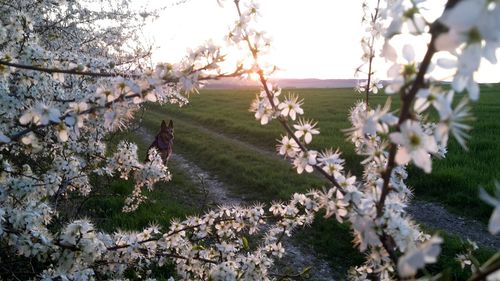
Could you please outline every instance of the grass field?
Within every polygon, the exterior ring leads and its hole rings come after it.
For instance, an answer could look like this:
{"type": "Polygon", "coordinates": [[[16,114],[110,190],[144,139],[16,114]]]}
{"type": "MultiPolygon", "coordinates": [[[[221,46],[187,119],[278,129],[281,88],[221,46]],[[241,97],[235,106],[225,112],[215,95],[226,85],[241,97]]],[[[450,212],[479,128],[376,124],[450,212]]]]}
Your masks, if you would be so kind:
{"type": "MultiPolygon", "coordinates": [[[[486,221],[491,213],[491,208],[478,200],[478,188],[482,186],[492,191],[494,179],[500,179],[500,93],[500,87],[483,87],[480,101],[472,105],[476,121],[472,123],[474,129],[471,133],[472,138],[469,142],[469,151],[464,151],[453,139],[450,143],[448,156],[443,160],[433,161],[433,172],[430,176],[410,167],[409,185],[413,187],[417,198],[440,202],[458,214],[486,221]]],[[[257,170],[262,169],[254,153],[241,151],[242,154],[233,155],[225,154],[217,156],[217,161],[213,160],[214,155],[222,152],[217,152],[219,139],[215,139],[213,144],[209,138],[202,136],[197,128],[201,127],[258,147],[273,153],[276,141],[284,131],[276,121],[264,127],[259,125],[248,110],[250,102],[256,94],[256,90],[205,90],[199,95],[192,96],[190,105],[183,108],[172,106],[152,106],[149,115],[158,118],[173,118],[178,125],[175,129],[182,130],[177,136],[176,145],[192,156],[199,155],[198,161],[210,161],[210,167],[229,177],[249,176],[249,169],[256,175],[261,175],[257,170]],[[242,166],[232,172],[227,169],[228,164],[242,166]],[[215,151],[200,153],[205,147],[215,151]],[[238,159],[244,159],[248,162],[236,163],[238,159]],[[202,159],[206,154],[209,159],[202,159]]],[[[304,108],[307,117],[319,121],[321,133],[310,146],[313,150],[331,147],[341,149],[346,160],[348,169],[359,176],[362,168],[359,164],[361,158],[354,154],[352,145],[345,141],[343,130],[350,127],[346,117],[354,102],[361,98],[350,89],[303,89],[290,91],[298,92],[305,101],[304,108]]],[[[256,191],[264,190],[273,193],[285,195],[294,190],[299,192],[313,183],[318,186],[311,178],[304,187],[304,180],[294,177],[291,172],[286,178],[292,177],[294,181],[287,181],[283,187],[283,179],[274,174],[269,180],[259,176],[261,182],[252,188],[256,191]]],[[[374,103],[383,103],[386,96],[378,95],[370,99],[374,103]]]]}
{"type": "MultiPolygon", "coordinates": [[[[157,130],[161,119],[173,119],[175,124],[175,140],[174,151],[182,155],[231,186],[233,192],[247,199],[267,202],[278,199],[287,200],[293,192],[302,192],[314,187],[319,189],[327,183],[315,175],[297,175],[289,165],[274,154],[274,147],[283,130],[275,122],[267,126],[260,126],[248,109],[251,100],[257,91],[251,90],[205,90],[199,95],[192,96],[190,105],[183,108],[172,106],[148,106],[141,124],[153,132],[157,130]]],[[[500,115],[500,97],[495,96],[496,88],[485,88],[482,93],[482,100],[473,106],[476,118],[468,152],[461,150],[453,140],[446,160],[434,161],[433,175],[426,175],[415,169],[410,169],[410,184],[415,188],[416,197],[440,202],[457,213],[485,221],[491,213],[491,208],[477,200],[478,187],[482,185],[491,189],[493,180],[499,177],[499,124],[496,120],[500,115]]],[[[342,130],[349,127],[346,117],[350,106],[361,97],[346,89],[306,89],[296,90],[305,100],[306,117],[320,121],[321,135],[314,139],[311,148],[340,147],[344,153],[349,170],[358,175],[361,171],[360,158],[353,153],[352,145],[346,142],[342,130]]],[[[311,244],[334,265],[343,264],[347,266],[360,264],[364,258],[351,245],[352,238],[346,225],[340,225],[328,220],[319,218],[312,227],[297,234],[304,243],[311,244]]],[[[123,222],[131,227],[142,226],[149,218],[167,225],[168,218],[198,211],[175,199],[160,199],[166,196],[171,196],[183,190],[189,194],[196,183],[189,182],[179,169],[172,163],[174,181],[161,186],[156,192],[154,202],[167,207],[165,212],[150,206],[134,219],[135,223],[123,222]],[[163,188],[170,189],[174,188],[176,192],[162,191],[163,188]]],[[[432,267],[435,272],[452,265],[455,280],[463,280],[463,275],[454,258],[465,247],[459,238],[442,233],[446,239],[440,263],[432,267]]],[[[372,98],[373,103],[380,103],[384,101],[383,95],[372,98]]],[[[478,256],[483,259],[492,251],[483,249],[478,256]]],[[[120,222],[122,215],[117,213],[115,221],[120,222]]]]}

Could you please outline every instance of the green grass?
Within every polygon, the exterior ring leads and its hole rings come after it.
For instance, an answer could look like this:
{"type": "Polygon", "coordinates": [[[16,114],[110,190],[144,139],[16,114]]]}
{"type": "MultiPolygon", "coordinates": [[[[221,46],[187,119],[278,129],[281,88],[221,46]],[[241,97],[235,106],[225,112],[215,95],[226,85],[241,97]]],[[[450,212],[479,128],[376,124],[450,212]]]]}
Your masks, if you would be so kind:
{"type": "MultiPolygon", "coordinates": [[[[247,199],[265,201],[270,198],[288,199],[293,192],[303,192],[312,187],[322,187],[325,182],[321,179],[310,175],[300,176],[293,172],[291,166],[285,162],[271,155],[263,154],[250,150],[239,143],[215,134],[209,134],[202,132],[197,128],[184,121],[175,120],[175,137],[174,150],[187,157],[199,166],[221,177],[233,187],[233,191],[245,196],[247,199]]],[[[148,128],[155,127],[160,114],[153,112],[147,114],[144,118],[144,123],[148,128]]]]}
{"type": "MultiPolygon", "coordinates": [[[[413,187],[418,198],[440,202],[456,213],[486,222],[492,211],[491,207],[477,199],[479,185],[492,191],[494,179],[500,179],[500,124],[497,120],[500,116],[500,87],[483,87],[480,101],[473,105],[474,116],[478,119],[473,123],[474,129],[471,133],[472,137],[468,145],[470,151],[464,151],[454,140],[450,140],[449,151],[445,160],[433,160],[433,172],[430,176],[410,167],[409,185],[413,187]]],[[[277,140],[285,132],[276,121],[266,126],[260,126],[248,110],[250,102],[254,98],[256,91],[252,90],[204,90],[201,94],[192,96],[190,104],[182,109],[172,106],[151,106],[150,110],[154,112],[156,118],[172,118],[181,126],[176,126],[177,130],[186,125],[201,126],[272,152],[277,140]]],[[[361,158],[354,153],[352,145],[345,141],[345,136],[342,130],[348,128],[350,124],[347,120],[348,113],[355,101],[361,98],[350,89],[302,89],[293,91],[299,93],[304,100],[305,117],[319,121],[320,135],[314,139],[310,147],[314,149],[335,148],[340,147],[347,162],[347,169],[358,176],[363,171],[359,163],[361,158]]],[[[385,101],[386,96],[379,95],[371,98],[372,104],[379,104],[385,101]]],[[[393,108],[397,107],[398,101],[396,96],[393,108]]],[[[191,128],[189,134],[193,136],[195,128],[191,128]]],[[[213,147],[212,142],[206,147],[213,147]]],[[[189,139],[186,137],[179,140],[189,139]]]]}
{"type": "MultiPolygon", "coordinates": [[[[174,119],[176,136],[174,150],[229,184],[234,191],[247,199],[267,202],[278,199],[287,200],[293,192],[303,192],[310,188],[321,188],[327,183],[314,175],[297,175],[289,164],[275,156],[254,150],[249,144],[264,150],[271,152],[283,130],[275,122],[267,126],[260,126],[247,109],[256,91],[206,90],[200,95],[192,96],[190,105],[180,109],[174,106],[150,106],[149,111],[145,114],[143,124],[151,130],[157,130],[161,119],[174,119]]],[[[469,152],[464,152],[452,141],[447,159],[434,162],[433,175],[425,175],[415,169],[410,169],[410,184],[415,187],[417,197],[429,199],[444,203],[449,208],[461,214],[484,220],[491,214],[491,209],[477,199],[478,185],[483,184],[490,188],[492,180],[498,177],[500,160],[497,156],[499,149],[496,118],[500,116],[500,98],[495,96],[496,89],[485,89],[482,94],[482,100],[475,105],[476,121],[469,152]]],[[[361,171],[359,164],[360,158],[353,153],[352,145],[346,143],[342,130],[349,127],[346,117],[349,109],[357,98],[350,90],[341,89],[333,90],[304,89],[298,91],[305,100],[306,117],[320,121],[321,135],[313,141],[311,148],[340,147],[348,163],[348,169],[359,175],[361,171]]],[[[336,267],[339,263],[345,266],[359,265],[362,261],[362,255],[352,248],[352,238],[346,225],[339,225],[330,220],[319,218],[312,227],[298,233],[301,240],[312,245],[336,267]]],[[[444,234],[446,241],[440,263],[430,268],[435,272],[451,266],[456,280],[463,280],[464,276],[454,259],[455,255],[465,248],[459,238],[444,234]]],[[[482,261],[492,252],[482,249],[479,255],[482,261]]],[[[376,103],[382,103],[385,97],[379,95],[371,100],[376,103]]]]}

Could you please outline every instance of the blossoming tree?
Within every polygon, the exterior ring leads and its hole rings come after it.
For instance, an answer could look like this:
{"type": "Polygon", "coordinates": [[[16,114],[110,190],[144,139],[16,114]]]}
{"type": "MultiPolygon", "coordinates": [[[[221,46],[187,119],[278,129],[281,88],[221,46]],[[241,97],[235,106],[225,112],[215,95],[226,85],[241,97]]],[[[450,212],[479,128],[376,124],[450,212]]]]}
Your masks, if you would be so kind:
{"type": "MultiPolygon", "coordinates": [[[[424,0],[377,1],[373,7],[367,1],[363,6],[371,16],[368,40],[363,40],[368,79],[358,86],[366,93],[366,101],[356,104],[348,117],[353,126],[347,132],[359,155],[365,155],[363,177],[355,177],[344,172],[345,161],[338,149],[312,150],[307,147],[320,132],[315,121],[302,118],[304,101],[295,96],[281,97],[281,88],[266,82],[276,67],[262,64],[258,58],[270,47],[270,39],[253,25],[260,12],[255,1],[233,0],[238,18],[227,37],[227,42],[247,50],[254,63],[249,69],[237,64],[232,73],[224,73],[218,66],[224,59],[223,49],[208,43],[194,50],[180,63],[148,67],[149,50],[137,45],[136,32],[150,14],[123,7],[128,1],[19,0],[15,5],[9,1],[0,1],[0,84],[1,88],[0,119],[0,237],[2,262],[20,256],[37,262],[28,273],[31,278],[66,280],[121,279],[127,269],[141,272],[148,278],[154,266],[174,260],[179,280],[269,280],[277,278],[270,273],[275,260],[285,253],[282,242],[297,228],[311,223],[319,211],[341,223],[349,221],[355,237],[354,245],[367,256],[366,262],[352,270],[350,278],[354,280],[389,280],[415,277],[419,270],[438,259],[442,237],[426,235],[404,210],[412,195],[404,181],[407,177],[406,166],[413,164],[427,173],[431,173],[433,158],[444,155],[450,133],[465,147],[470,114],[468,102],[479,98],[479,88],[473,77],[483,57],[496,64],[496,51],[500,45],[500,0],[448,0],[441,16],[432,20],[426,16],[424,0]],[[166,231],[154,225],[140,231],[107,233],[99,230],[87,218],[62,222],[58,220],[58,202],[71,192],[87,196],[93,187],[89,180],[92,174],[134,177],[135,188],[124,204],[124,211],[132,212],[146,199],[142,192],[144,188],[151,189],[156,182],[172,178],[168,169],[153,149],[146,163],[138,161],[136,144],[121,142],[113,155],[107,152],[105,136],[125,126],[143,102],[153,102],[185,104],[188,93],[196,91],[203,80],[247,75],[251,72],[258,75],[262,88],[250,107],[261,125],[279,121],[285,132],[278,146],[278,153],[289,159],[298,173],[318,171],[328,182],[329,188],[293,195],[290,201],[247,207],[221,207],[181,221],[173,221],[166,231]],[[396,115],[389,100],[383,107],[371,108],[367,96],[382,87],[372,75],[379,40],[382,57],[392,63],[385,92],[400,97],[401,105],[396,115]],[[429,43],[424,58],[417,58],[410,44],[397,51],[392,40],[405,32],[429,43]],[[430,65],[455,69],[451,90],[447,90],[432,75],[430,65]],[[432,59],[438,51],[449,52],[455,59],[432,59]],[[465,91],[469,95],[456,104],[453,97],[465,91]],[[430,110],[436,110],[438,118],[434,121],[425,117],[430,110]]],[[[470,280],[498,280],[500,257],[498,253],[483,265],[474,264],[470,280]]],[[[480,196],[495,207],[488,229],[495,234],[500,230],[500,200],[484,192],[480,196]]],[[[16,268],[1,268],[7,278],[16,278],[16,268]]],[[[421,275],[424,280],[439,280],[440,276],[421,275]]],[[[461,260],[474,259],[469,252],[461,260]]]]}

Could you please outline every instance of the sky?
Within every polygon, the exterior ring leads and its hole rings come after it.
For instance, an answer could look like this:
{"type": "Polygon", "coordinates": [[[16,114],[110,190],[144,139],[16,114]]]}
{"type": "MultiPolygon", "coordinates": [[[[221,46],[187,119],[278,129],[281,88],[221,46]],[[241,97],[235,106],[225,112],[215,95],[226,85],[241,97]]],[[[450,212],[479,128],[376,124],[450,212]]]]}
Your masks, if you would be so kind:
{"type": "MultiPolygon", "coordinates": [[[[274,77],[282,78],[353,79],[355,70],[361,63],[362,50],[359,43],[365,28],[361,26],[362,13],[360,0],[260,0],[261,16],[259,23],[272,37],[271,62],[281,69],[274,77]]],[[[151,7],[166,7],[155,22],[148,24],[145,31],[146,36],[157,46],[153,56],[154,62],[174,62],[185,56],[187,48],[194,48],[210,38],[216,42],[222,42],[236,16],[234,5],[231,0],[227,0],[224,8],[220,7],[216,0],[191,0],[175,5],[178,0],[135,0],[140,5],[151,7]]],[[[481,82],[500,82],[500,65],[493,66],[484,60],[480,72],[475,78],[481,82]]],[[[416,48],[417,57],[425,52],[425,44],[418,45],[411,42],[416,48]]],[[[385,78],[385,70],[389,65],[378,64],[380,78],[385,78]]],[[[447,79],[453,74],[439,71],[437,77],[447,79]]]]}

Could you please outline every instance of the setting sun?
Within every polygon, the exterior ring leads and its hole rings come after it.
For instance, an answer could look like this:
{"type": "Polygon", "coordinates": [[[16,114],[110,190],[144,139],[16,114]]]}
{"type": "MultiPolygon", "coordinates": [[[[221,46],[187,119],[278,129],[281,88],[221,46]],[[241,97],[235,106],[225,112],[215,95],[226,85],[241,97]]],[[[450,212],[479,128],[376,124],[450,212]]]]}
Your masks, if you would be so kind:
{"type": "Polygon", "coordinates": [[[251,79],[253,81],[258,81],[260,78],[258,73],[252,72],[254,73],[250,73],[249,75],[249,79],[251,79]]]}

